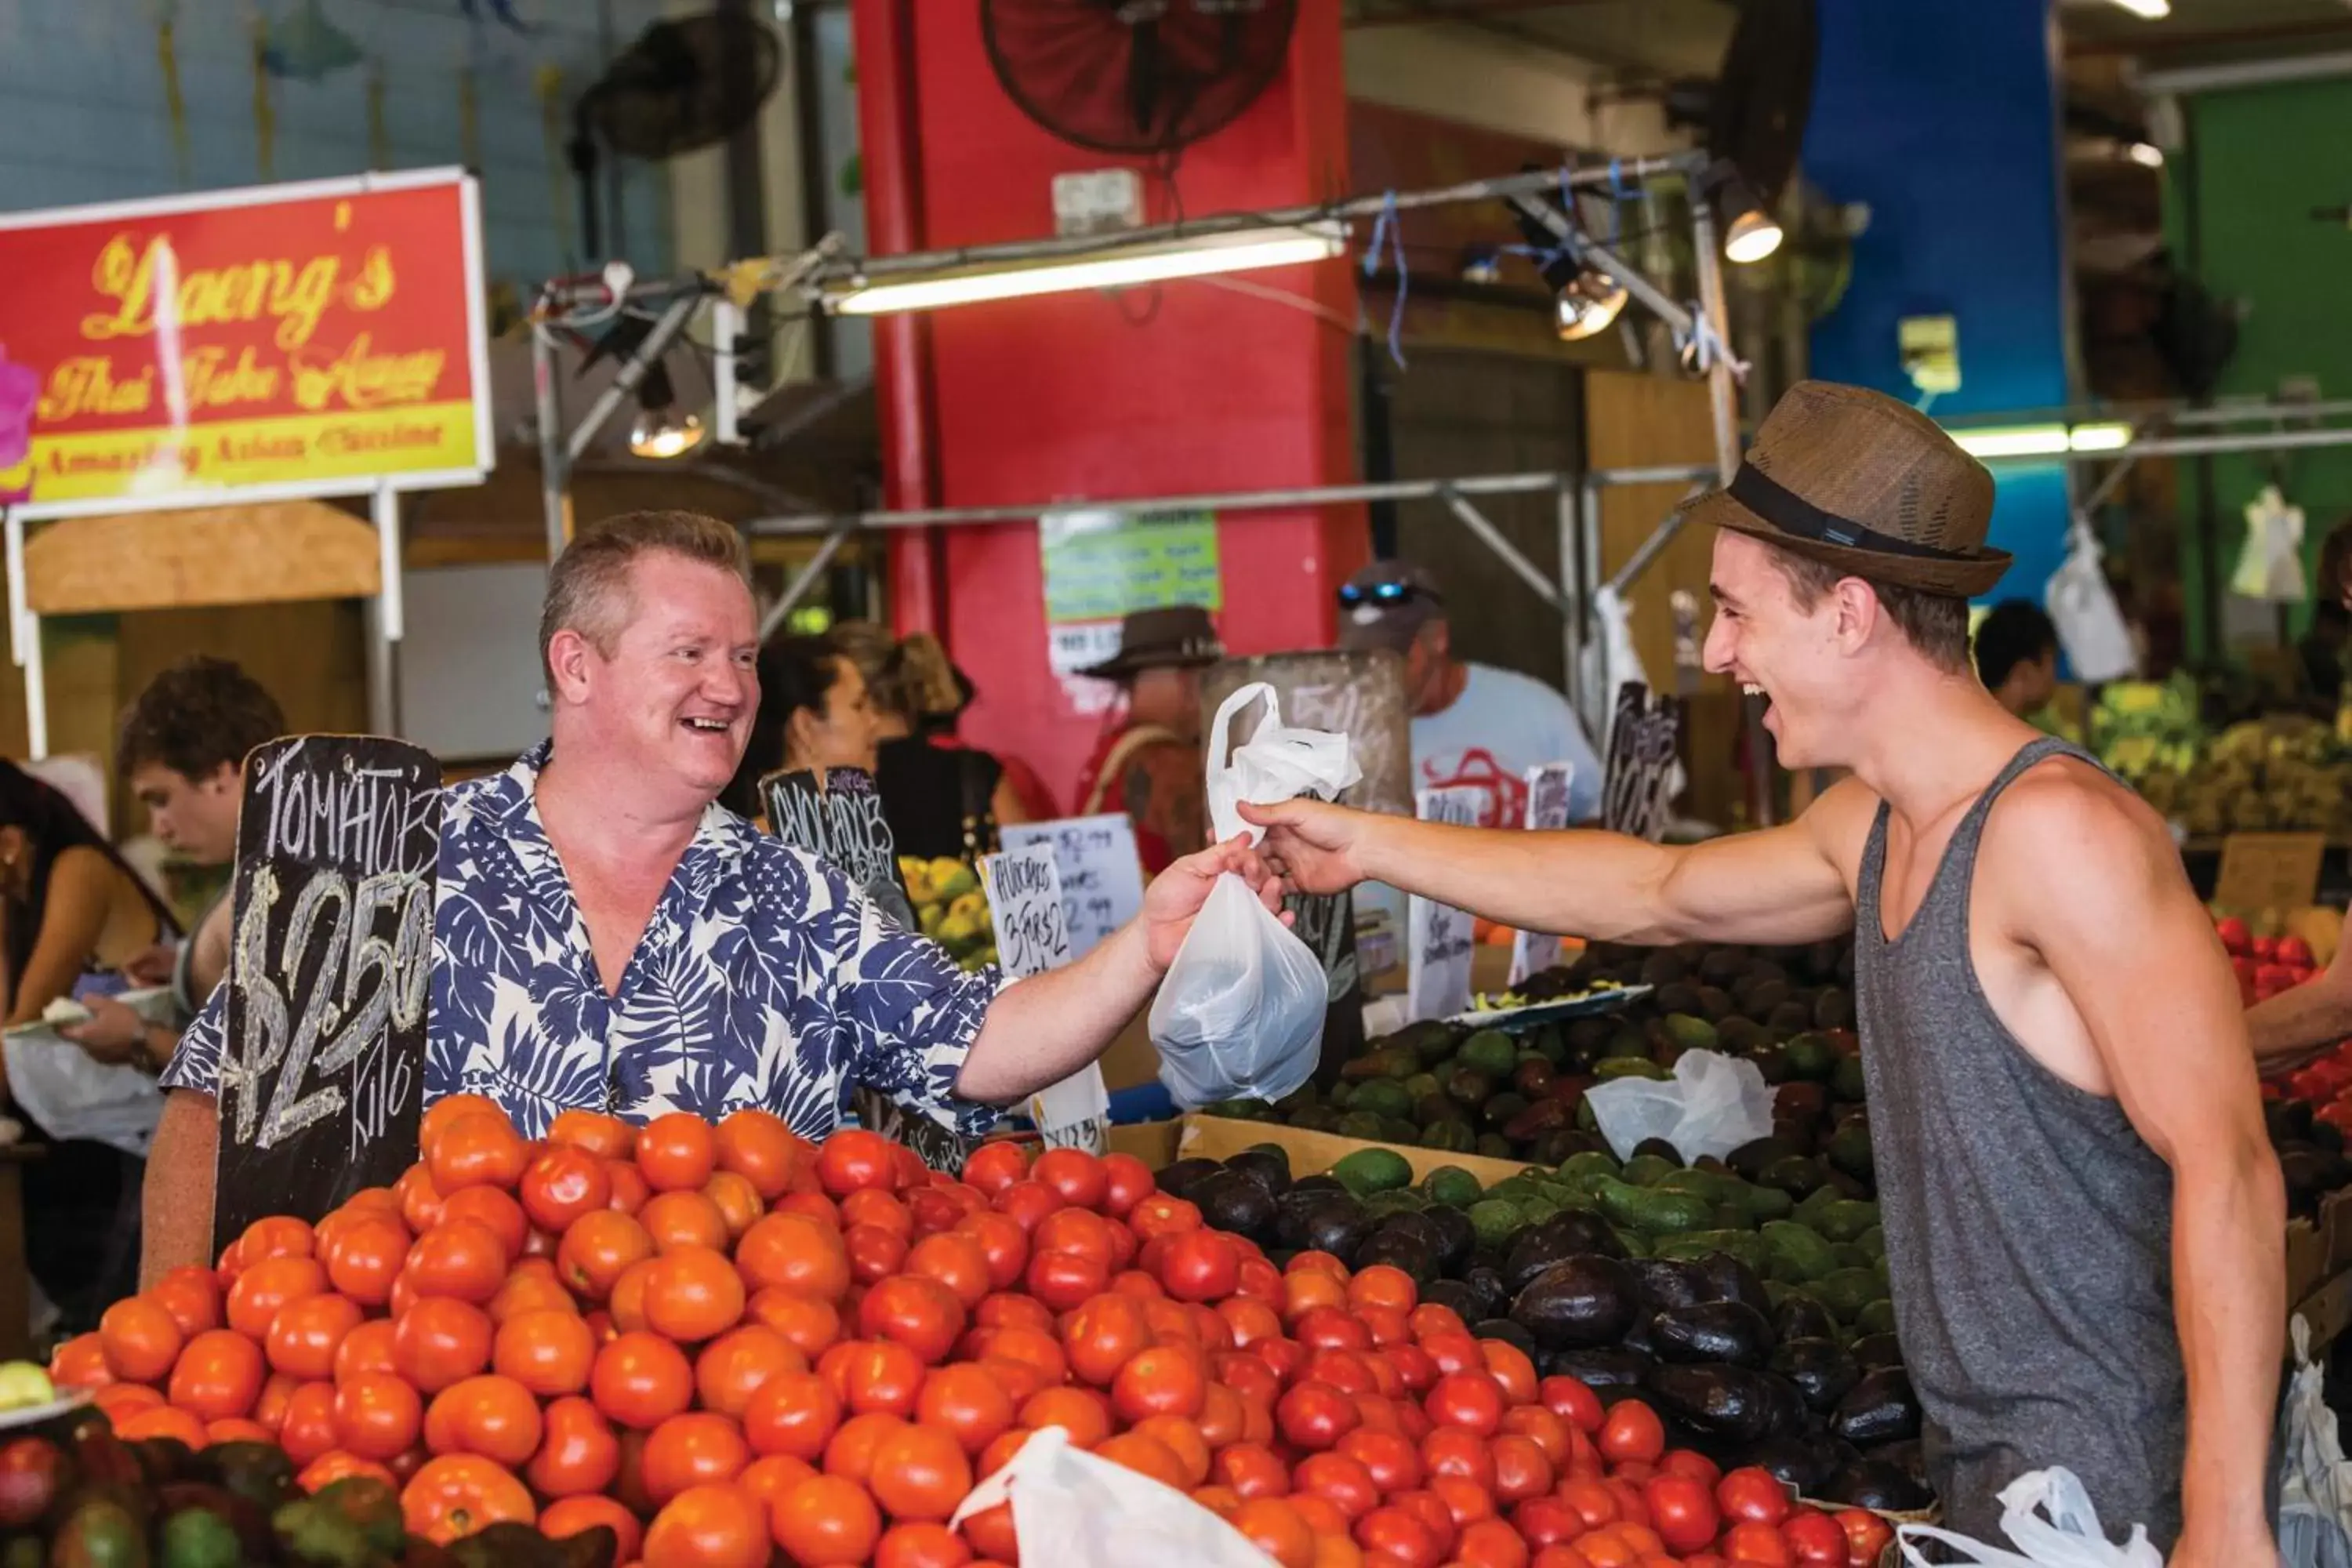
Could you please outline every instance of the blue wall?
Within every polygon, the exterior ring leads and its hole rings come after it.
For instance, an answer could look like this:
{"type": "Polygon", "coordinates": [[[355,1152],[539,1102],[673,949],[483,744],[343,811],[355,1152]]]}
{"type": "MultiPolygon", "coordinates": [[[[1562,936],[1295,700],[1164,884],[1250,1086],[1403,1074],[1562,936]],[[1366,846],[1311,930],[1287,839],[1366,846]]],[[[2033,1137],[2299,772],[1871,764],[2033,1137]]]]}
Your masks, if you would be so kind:
{"type": "MultiPolygon", "coordinates": [[[[1956,316],[1963,387],[1931,405],[1934,416],[2061,407],[2068,401],[2064,271],[2050,26],[2046,0],[1820,0],[1821,45],[1813,109],[1802,153],[1805,174],[1834,201],[1867,203],[1870,226],[1854,243],[1853,280],[1838,309],[1812,330],[1812,374],[1919,400],[1900,363],[1896,323],[1906,315],[1956,316]]],[[[2041,599],[2045,580],[2063,559],[2068,513],[2064,468],[2001,463],[1991,540],[2017,561],[1990,597],[2041,599]]]]}

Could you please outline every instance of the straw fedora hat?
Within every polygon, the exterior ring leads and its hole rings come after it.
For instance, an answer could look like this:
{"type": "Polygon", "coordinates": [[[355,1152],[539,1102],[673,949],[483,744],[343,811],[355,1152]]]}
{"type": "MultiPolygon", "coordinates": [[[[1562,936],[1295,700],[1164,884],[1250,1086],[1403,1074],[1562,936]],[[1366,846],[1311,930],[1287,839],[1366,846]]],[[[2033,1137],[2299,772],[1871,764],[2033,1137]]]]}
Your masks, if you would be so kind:
{"type": "Polygon", "coordinates": [[[1937,595],[1973,598],[1991,589],[2011,563],[2010,553],[1985,546],[1994,495],[1993,477],[1933,421],[1901,401],[1865,388],[1807,380],[1790,388],[1765,419],[1731,483],[1685,505],[1685,522],[1730,529],[1859,576],[1937,595]]]}
{"type": "Polygon", "coordinates": [[[1077,671],[1078,675],[1104,679],[1121,679],[1150,668],[1200,668],[1217,662],[1225,655],[1208,611],[1200,605],[1180,605],[1129,612],[1122,619],[1119,650],[1109,659],[1077,671]]]}

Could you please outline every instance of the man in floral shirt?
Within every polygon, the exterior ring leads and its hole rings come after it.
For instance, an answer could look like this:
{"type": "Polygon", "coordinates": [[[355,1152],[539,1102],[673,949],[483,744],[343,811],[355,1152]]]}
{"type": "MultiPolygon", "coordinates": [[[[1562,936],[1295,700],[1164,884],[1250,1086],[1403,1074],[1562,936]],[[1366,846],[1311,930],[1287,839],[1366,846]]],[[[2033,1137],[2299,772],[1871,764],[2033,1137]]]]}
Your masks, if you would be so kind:
{"type": "MultiPolygon", "coordinates": [[[[1139,921],[1070,967],[1011,984],[994,971],[965,975],[934,942],[890,923],[833,868],[766,835],[714,803],[738,766],[757,706],[757,622],[741,537],[723,521],[657,511],[618,518],[576,541],[552,569],[541,629],[552,706],[551,738],[506,772],[447,790],[441,830],[425,1099],[468,1091],[494,1098],[534,1138],[565,1107],[604,1110],[637,1122],[680,1109],[714,1120],[741,1106],[764,1107],[812,1139],[837,1124],[852,1088],[865,1085],[952,1132],[977,1134],[1004,1104],[1063,1078],[1097,1056],[1147,1001],[1220,871],[1239,871],[1273,908],[1279,894],[1255,855],[1239,842],[1179,861],[1151,885],[1139,921]]],[[[188,1030],[161,1082],[173,1091],[150,1158],[147,1273],[206,1256],[226,988],[188,1030]]]]}

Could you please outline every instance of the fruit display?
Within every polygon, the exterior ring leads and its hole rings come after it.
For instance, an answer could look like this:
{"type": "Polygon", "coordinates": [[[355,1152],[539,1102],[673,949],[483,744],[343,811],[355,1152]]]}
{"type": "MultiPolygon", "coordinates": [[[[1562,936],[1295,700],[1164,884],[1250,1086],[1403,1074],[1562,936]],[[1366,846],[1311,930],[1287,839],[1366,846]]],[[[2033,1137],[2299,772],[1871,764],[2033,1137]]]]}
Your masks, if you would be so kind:
{"type": "MultiPolygon", "coordinates": [[[[741,1565],[1019,1563],[1010,1504],[947,1525],[967,1493],[1041,1427],[1201,1503],[1281,1568],[1672,1568],[1678,1563],[1877,1564],[1891,1533],[1875,1513],[1798,1507],[1771,1474],[1710,1458],[1798,1383],[1740,1364],[1754,1349],[1724,1341],[1725,1310],[1647,1324],[1654,1340],[1705,1352],[1637,1391],[1542,1373],[1515,1332],[1478,1334],[1400,1263],[1278,1247],[1214,1227],[1133,1157],[985,1143],[955,1181],[867,1131],[844,1131],[812,1147],[757,1110],[713,1125],[675,1114],[636,1129],[584,1110],[562,1113],[542,1143],[526,1142],[487,1100],[454,1096],[428,1108],[418,1164],[317,1222],[257,1221],[210,1268],[176,1270],[60,1349],[50,1372],[61,1386],[91,1390],[106,1477],[93,1491],[64,1447],[25,1449],[20,1468],[75,1477],[40,1489],[0,1463],[0,1562],[210,1566],[233,1562],[741,1565]],[[102,1547],[55,1534],[62,1498],[78,1530],[105,1533],[102,1547]]],[[[1293,1193],[1286,1168],[1260,1158],[1225,1174],[1260,1171],[1267,1204],[1293,1193]]],[[[1905,1417],[1894,1401],[1864,1436],[1889,1439],[1905,1417]]]]}
{"type": "MultiPolygon", "coordinates": [[[[1526,1171],[1488,1187],[1459,1167],[1438,1167],[1412,1186],[1411,1166],[1391,1149],[1359,1150],[1327,1173],[1290,1180],[1281,1149],[1270,1144],[1218,1162],[1181,1161],[1160,1173],[1161,1187],[1198,1205],[1206,1219],[1283,1255],[1292,1247],[1328,1252],[1355,1266],[1399,1268],[1413,1280],[1422,1300],[1453,1308],[1478,1336],[1511,1342],[1547,1373],[1577,1377],[1609,1400],[1642,1394],[1667,1418],[1674,1438],[1727,1464],[1759,1464],[1811,1495],[1894,1509],[1922,1507],[1917,1410],[1900,1369],[1877,1208],[1849,1181],[1798,1176],[1788,1188],[1746,1179],[1720,1162],[1684,1165],[1661,1143],[1621,1164],[1604,1152],[1576,1154],[1558,1172],[1526,1171]]],[[[1745,1166],[1786,1163],[1774,1151],[1758,1150],[1745,1166]]]]}
{"type": "Polygon", "coordinates": [[[997,962],[994,930],[986,896],[973,866],[962,860],[946,858],[931,859],[902,856],[898,866],[921,931],[940,943],[965,971],[977,970],[997,962]]]}
{"type": "Polygon", "coordinates": [[[1425,1021],[1369,1042],[1328,1086],[1307,1086],[1279,1103],[1228,1102],[1208,1108],[1212,1114],[1276,1121],[1304,1130],[1556,1166],[1577,1153],[1607,1151],[1583,1092],[1594,1084],[1629,1076],[1666,1079],[1683,1053],[1704,1048],[1752,1061],[1775,1090],[1775,1132],[1780,1155],[1815,1163],[1817,1186],[1833,1171],[1868,1186],[1870,1164],[1859,1042],[1853,1032],[1851,942],[1786,950],[1720,946],[1652,949],[1595,945],[1571,964],[1531,977],[1517,994],[1534,1002],[1614,984],[1653,987],[1617,1013],[1540,1026],[1517,1034],[1425,1021]]]}
{"type": "Polygon", "coordinates": [[[2200,718],[2200,696],[2195,679],[2183,671],[2165,682],[2114,681],[2100,686],[2098,700],[2087,716],[2088,745],[2102,763],[2119,776],[2135,784],[2155,773],[2184,774],[2194,766],[2205,731],[2200,718]]]}
{"type": "Polygon", "coordinates": [[[53,1403],[57,1397],[53,1384],[43,1368],[29,1362],[11,1361],[0,1364],[0,1413],[37,1407],[53,1403]]]}
{"type": "Polygon", "coordinates": [[[2196,837],[2250,831],[2317,831],[2338,837],[2352,833],[2352,760],[2345,757],[2331,727],[2315,719],[2297,715],[2276,715],[2234,725],[2209,742],[2186,767],[2168,763],[2128,777],[2152,805],[2196,837]]]}
{"type": "Polygon", "coordinates": [[[2319,973],[2320,963],[2311,943],[2299,935],[2255,935],[2245,920],[2230,915],[2217,920],[2216,930],[2231,960],[2241,988],[2242,1001],[2248,1006],[2309,982],[2319,973]]]}

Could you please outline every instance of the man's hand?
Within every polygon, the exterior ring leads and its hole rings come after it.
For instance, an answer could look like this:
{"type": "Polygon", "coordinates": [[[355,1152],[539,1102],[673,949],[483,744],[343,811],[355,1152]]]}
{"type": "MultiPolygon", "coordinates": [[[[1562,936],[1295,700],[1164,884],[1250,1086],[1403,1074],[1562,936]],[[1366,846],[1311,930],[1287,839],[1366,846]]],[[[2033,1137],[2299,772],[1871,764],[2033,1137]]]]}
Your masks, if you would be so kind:
{"type": "Polygon", "coordinates": [[[1163,974],[1169,968],[1219,876],[1229,872],[1240,876],[1269,910],[1280,914],[1282,882],[1244,835],[1229,841],[1175,861],[1147,888],[1140,914],[1151,966],[1163,974]]]}
{"type": "Polygon", "coordinates": [[[142,949],[121,964],[121,972],[134,984],[141,986],[154,986],[169,984],[173,974],[179,950],[177,943],[160,942],[142,949]]]}
{"type": "Polygon", "coordinates": [[[1350,889],[1366,879],[1357,857],[1361,836],[1370,815],[1309,799],[1296,800],[1263,806],[1244,802],[1237,807],[1244,821],[1267,829],[1261,848],[1262,857],[1298,892],[1328,896],[1350,889]]]}
{"type": "Polygon", "coordinates": [[[143,1051],[147,1025],[133,1009],[110,997],[89,994],[79,999],[92,1016],[87,1023],[61,1027],[56,1032],[80,1047],[93,1059],[110,1066],[138,1060],[143,1051]]]}

